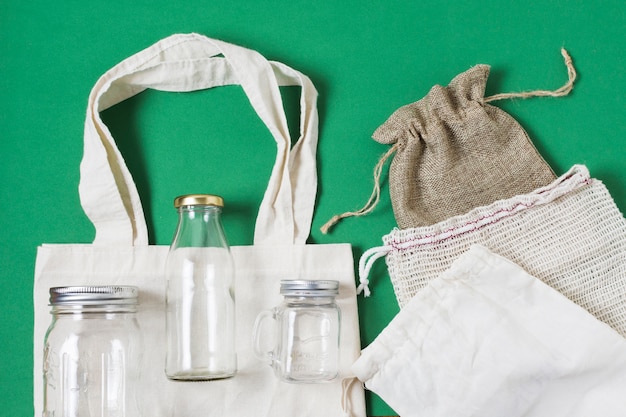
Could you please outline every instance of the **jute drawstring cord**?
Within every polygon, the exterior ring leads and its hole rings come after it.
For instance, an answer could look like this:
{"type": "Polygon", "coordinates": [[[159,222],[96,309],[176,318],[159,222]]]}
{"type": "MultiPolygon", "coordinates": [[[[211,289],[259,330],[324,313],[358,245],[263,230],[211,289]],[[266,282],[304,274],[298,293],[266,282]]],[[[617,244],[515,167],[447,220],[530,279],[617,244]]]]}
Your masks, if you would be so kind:
{"type": "MultiPolygon", "coordinates": [[[[331,227],[332,227],[344,218],[356,216],[363,216],[373,211],[377,205],[380,199],[380,181],[383,167],[385,163],[399,147],[399,143],[395,143],[386,153],[382,155],[374,169],[374,189],[369,199],[363,208],[356,211],[347,212],[334,216],[320,228],[322,234],[327,234],[331,227]]],[[[555,90],[536,90],[525,92],[497,94],[484,99],[485,103],[504,99],[542,97],[559,97],[566,96],[572,91],[577,74],[571,57],[565,48],[561,48],[561,54],[564,59],[568,74],[568,81],[562,86],[555,90]]]]}
{"type": "Polygon", "coordinates": [[[568,72],[568,82],[556,90],[537,90],[525,92],[513,93],[504,93],[491,96],[484,99],[484,103],[505,99],[520,98],[524,99],[534,97],[559,97],[568,95],[572,91],[577,74],[575,68],[574,68],[572,59],[566,49],[561,48],[561,52],[568,72]]]}
{"type": "Polygon", "coordinates": [[[327,234],[330,228],[343,219],[348,217],[357,216],[362,216],[367,214],[374,210],[380,199],[380,180],[384,164],[399,147],[399,143],[395,143],[386,153],[381,156],[374,169],[374,188],[365,206],[356,211],[347,212],[334,216],[320,228],[320,229],[323,234],[327,234]]]}

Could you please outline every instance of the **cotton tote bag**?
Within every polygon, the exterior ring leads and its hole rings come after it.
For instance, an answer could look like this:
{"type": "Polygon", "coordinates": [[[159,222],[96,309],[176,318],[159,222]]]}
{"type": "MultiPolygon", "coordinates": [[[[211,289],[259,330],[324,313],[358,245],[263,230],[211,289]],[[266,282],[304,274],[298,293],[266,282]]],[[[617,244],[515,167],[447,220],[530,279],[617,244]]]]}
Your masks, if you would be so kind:
{"type": "Polygon", "coordinates": [[[548,186],[539,188],[530,193],[517,196],[474,209],[467,213],[430,226],[402,230],[396,229],[383,238],[384,246],[368,250],[361,259],[361,280],[366,288],[368,272],[376,258],[385,256],[394,290],[400,307],[404,307],[422,288],[449,268],[451,264],[474,244],[480,244],[518,264],[531,274],[563,294],[626,337],[626,222],[603,183],[591,177],[586,166],[576,165],[548,186]]]}
{"type": "Polygon", "coordinates": [[[310,230],[317,184],[315,159],[318,131],[315,88],[306,76],[281,63],[268,61],[257,52],[196,34],[185,34],[168,37],[118,64],[98,80],[89,97],[79,191],[82,207],[96,229],[93,244],[44,244],[38,248],[34,284],[35,327],[34,334],[34,400],[36,417],[42,414],[42,359],[44,334],[49,323],[48,290],[52,286],[120,284],[138,286],[140,291],[138,319],[145,348],[140,361],[141,374],[137,396],[143,416],[159,417],[232,416],[365,416],[363,388],[351,378],[350,367],[359,354],[360,345],[352,253],[349,244],[305,245],[310,230]],[[238,374],[234,378],[203,383],[170,382],[164,375],[165,344],[164,305],[165,282],[164,263],[169,247],[149,245],[145,220],[137,189],[109,131],[100,118],[99,112],[149,88],[166,91],[189,91],[240,83],[253,107],[276,141],[277,156],[256,221],[254,245],[232,247],[236,268],[238,374]],[[340,376],[332,383],[301,385],[278,382],[269,366],[257,360],[252,353],[251,338],[254,321],[258,313],[280,303],[279,284],[280,279],[332,279],[341,282],[337,301],[342,313],[340,376]],[[278,86],[297,85],[302,86],[300,137],[292,148],[278,86]]]}

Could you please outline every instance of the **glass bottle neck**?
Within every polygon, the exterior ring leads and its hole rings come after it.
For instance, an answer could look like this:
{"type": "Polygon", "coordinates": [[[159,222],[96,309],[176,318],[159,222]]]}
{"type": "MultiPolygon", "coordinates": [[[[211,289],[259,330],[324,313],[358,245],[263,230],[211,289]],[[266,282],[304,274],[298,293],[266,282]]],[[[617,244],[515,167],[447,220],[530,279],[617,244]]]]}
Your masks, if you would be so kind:
{"type": "Polygon", "coordinates": [[[228,247],[221,221],[221,207],[205,205],[194,205],[192,206],[182,206],[177,209],[178,213],[178,224],[175,236],[172,245],[173,248],[186,247],[228,247]]]}

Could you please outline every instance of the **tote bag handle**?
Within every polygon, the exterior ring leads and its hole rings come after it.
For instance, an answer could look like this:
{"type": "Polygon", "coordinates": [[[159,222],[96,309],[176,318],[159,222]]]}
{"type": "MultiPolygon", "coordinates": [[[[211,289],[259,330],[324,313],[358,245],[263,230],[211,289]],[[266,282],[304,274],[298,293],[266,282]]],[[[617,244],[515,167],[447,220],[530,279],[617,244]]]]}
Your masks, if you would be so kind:
{"type": "Polygon", "coordinates": [[[89,96],[84,136],[84,154],[81,162],[79,191],[82,207],[97,231],[93,244],[114,245],[148,245],[147,229],[142,206],[135,184],[109,130],[100,117],[100,112],[149,88],[162,91],[185,92],[227,85],[240,84],[256,112],[270,131],[277,144],[277,155],[257,217],[253,243],[304,244],[310,231],[317,186],[316,153],[318,135],[317,92],[310,79],[303,74],[281,63],[267,60],[255,51],[197,34],[176,34],[162,40],[148,48],[126,59],[108,71],[97,81],[89,96]],[[300,135],[293,149],[278,86],[302,86],[301,100],[300,135]]]}

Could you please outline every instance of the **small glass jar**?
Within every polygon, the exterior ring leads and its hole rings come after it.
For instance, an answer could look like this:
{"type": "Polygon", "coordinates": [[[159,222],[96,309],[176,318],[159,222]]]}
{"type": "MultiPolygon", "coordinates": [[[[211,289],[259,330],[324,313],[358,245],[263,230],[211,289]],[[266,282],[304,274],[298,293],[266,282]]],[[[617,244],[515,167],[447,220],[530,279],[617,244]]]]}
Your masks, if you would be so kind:
{"type": "Polygon", "coordinates": [[[44,417],[135,417],[139,415],[135,392],[139,371],[138,361],[141,343],[138,324],[136,320],[137,288],[126,286],[77,286],[73,287],[56,287],[50,289],[50,299],[52,322],[45,336],[43,366],[44,392],[44,417]]]}
{"type": "Polygon", "coordinates": [[[339,341],[341,313],[335,301],[339,285],[338,281],[320,280],[282,280],[280,290],[285,300],[272,310],[261,312],[257,318],[253,332],[253,344],[255,355],[273,367],[275,373],[281,380],[294,383],[313,383],[331,381],[337,377],[339,362],[339,341]],[[269,327],[266,322],[272,323],[269,327]]]}

